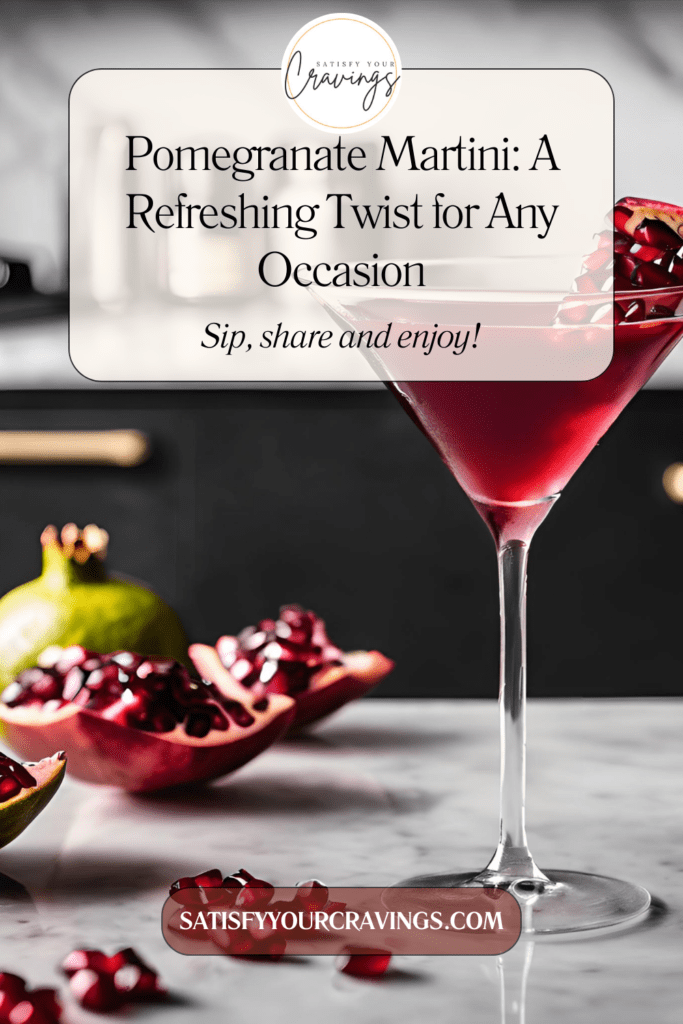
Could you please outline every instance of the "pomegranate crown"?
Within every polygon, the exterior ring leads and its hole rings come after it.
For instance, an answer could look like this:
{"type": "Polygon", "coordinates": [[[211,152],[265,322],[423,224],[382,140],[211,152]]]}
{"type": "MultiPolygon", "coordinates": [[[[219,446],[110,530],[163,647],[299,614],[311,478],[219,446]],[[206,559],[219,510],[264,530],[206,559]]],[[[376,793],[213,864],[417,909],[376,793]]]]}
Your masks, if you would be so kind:
{"type": "Polygon", "coordinates": [[[61,535],[54,525],[48,525],[41,534],[41,543],[44,549],[54,546],[58,547],[65,558],[73,558],[78,564],[84,564],[92,555],[104,562],[106,557],[109,538],[108,532],[91,523],[80,530],[75,523],[68,523],[62,528],[61,535]]]}

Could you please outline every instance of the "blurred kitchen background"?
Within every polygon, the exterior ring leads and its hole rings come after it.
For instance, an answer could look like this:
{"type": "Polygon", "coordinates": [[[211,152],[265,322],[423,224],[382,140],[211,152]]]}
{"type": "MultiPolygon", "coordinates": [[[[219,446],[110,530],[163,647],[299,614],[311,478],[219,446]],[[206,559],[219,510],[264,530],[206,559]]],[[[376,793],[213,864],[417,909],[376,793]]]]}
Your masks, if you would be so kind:
{"type": "MultiPolygon", "coordinates": [[[[397,669],[376,692],[386,696],[493,696],[497,688],[497,596],[493,547],[484,527],[425,439],[382,387],[311,389],[146,388],[96,384],[80,376],[68,360],[66,321],[67,247],[67,104],[70,87],[83,72],[100,67],[277,67],[292,32],[328,7],[303,3],[162,2],[4,1],[0,6],[0,286],[0,593],[39,573],[39,535],[45,523],[96,522],[111,533],[111,567],[151,583],[180,613],[192,639],[211,642],[296,600],[324,615],[333,641],[346,648],[377,647],[397,660],[397,669]],[[149,459],[134,466],[18,464],[8,431],[140,430],[149,437],[149,459]]],[[[530,693],[544,696],[679,695],[683,670],[680,623],[683,602],[683,473],[683,355],[682,345],[625,413],[572,482],[533,544],[530,584],[530,693]]],[[[678,2],[435,2],[355,4],[352,9],[381,23],[397,43],[405,67],[586,67],[605,75],[616,95],[616,193],[683,202],[683,6],[678,2]]]]}

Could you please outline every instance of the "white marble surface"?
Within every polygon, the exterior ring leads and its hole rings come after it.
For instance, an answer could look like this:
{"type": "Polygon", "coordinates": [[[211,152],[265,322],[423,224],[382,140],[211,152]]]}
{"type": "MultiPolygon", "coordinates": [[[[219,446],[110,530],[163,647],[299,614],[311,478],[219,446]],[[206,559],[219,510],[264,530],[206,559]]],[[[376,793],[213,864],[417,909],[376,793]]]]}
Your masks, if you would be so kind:
{"type": "MultiPolygon", "coordinates": [[[[643,884],[668,907],[639,927],[613,936],[520,943],[504,958],[397,957],[394,972],[377,982],[364,982],[337,975],[327,957],[258,964],[226,958],[181,957],[163,943],[158,920],[169,883],[177,877],[218,865],[227,873],[242,865],[275,883],[292,884],[312,874],[332,884],[386,885],[418,870],[482,867],[493,849],[497,830],[497,710],[494,701],[374,700],[347,707],[310,737],[282,742],[223,783],[183,798],[134,798],[69,780],[36,824],[0,855],[0,871],[26,886],[33,902],[0,909],[0,968],[24,974],[35,984],[59,981],[54,966],[74,945],[114,948],[132,944],[158,968],[178,999],[170,1005],[132,1011],[126,1018],[176,1024],[190,1016],[199,1023],[312,1022],[458,1021],[464,1024],[575,1024],[670,1024],[680,1021],[683,905],[681,782],[683,703],[672,701],[536,701],[530,707],[528,818],[531,845],[540,866],[608,873],[643,884]],[[525,968],[528,972],[524,1017],[518,1002],[525,968]],[[507,1011],[501,1009],[501,981],[506,991],[507,1011]]],[[[86,1022],[97,1019],[69,1005],[65,1020],[86,1022]]]]}

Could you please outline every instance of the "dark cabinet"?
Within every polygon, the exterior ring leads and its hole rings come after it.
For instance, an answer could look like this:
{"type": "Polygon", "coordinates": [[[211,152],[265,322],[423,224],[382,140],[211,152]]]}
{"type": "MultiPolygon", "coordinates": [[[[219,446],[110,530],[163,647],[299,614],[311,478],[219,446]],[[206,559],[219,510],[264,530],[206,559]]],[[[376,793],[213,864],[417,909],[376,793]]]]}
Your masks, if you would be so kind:
{"type": "MultiPolygon", "coordinates": [[[[222,391],[88,392],[4,392],[0,430],[134,428],[153,438],[152,459],[137,468],[0,466],[0,587],[3,592],[39,572],[39,534],[46,523],[95,522],[109,529],[111,567],[148,582],[178,609],[193,640],[209,641],[274,612],[280,603],[299,601],[326,617],[332,638],[344,648],[377,647],[397,660],[397,669],[376,693],[403,696],[490,696],[496,692],[498,619],[494,550],[486,530],[429,445],[386,391],[222,391]]],[[[650,391],[637,397],[569,486],[533,543],[529,584],[530,693],[545,696],[678,694],[682,690],[683,654],[679,639],[683,592],[683,510],[664,495],[660,477],[668,464],[683,459],[683,397],[677,392],[650,391]]]]}

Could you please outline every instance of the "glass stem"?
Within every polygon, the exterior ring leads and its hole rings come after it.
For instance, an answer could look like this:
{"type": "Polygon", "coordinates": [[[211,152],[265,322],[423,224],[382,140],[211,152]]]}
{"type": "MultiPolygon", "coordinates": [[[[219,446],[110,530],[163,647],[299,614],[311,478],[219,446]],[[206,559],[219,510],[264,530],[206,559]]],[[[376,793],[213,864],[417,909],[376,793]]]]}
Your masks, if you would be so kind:
{"type": "Polygon", "coordinates": [[[520,540],[508,540],[498,544],[501,633],[500,694],[501,777],[500,794],[501,821],[499,845],[486,870],[508,877],[545,879],[545,875],[536,866],[528,848],[525,826],[526,724],[526,581],[528,542],[520,540]]]}

